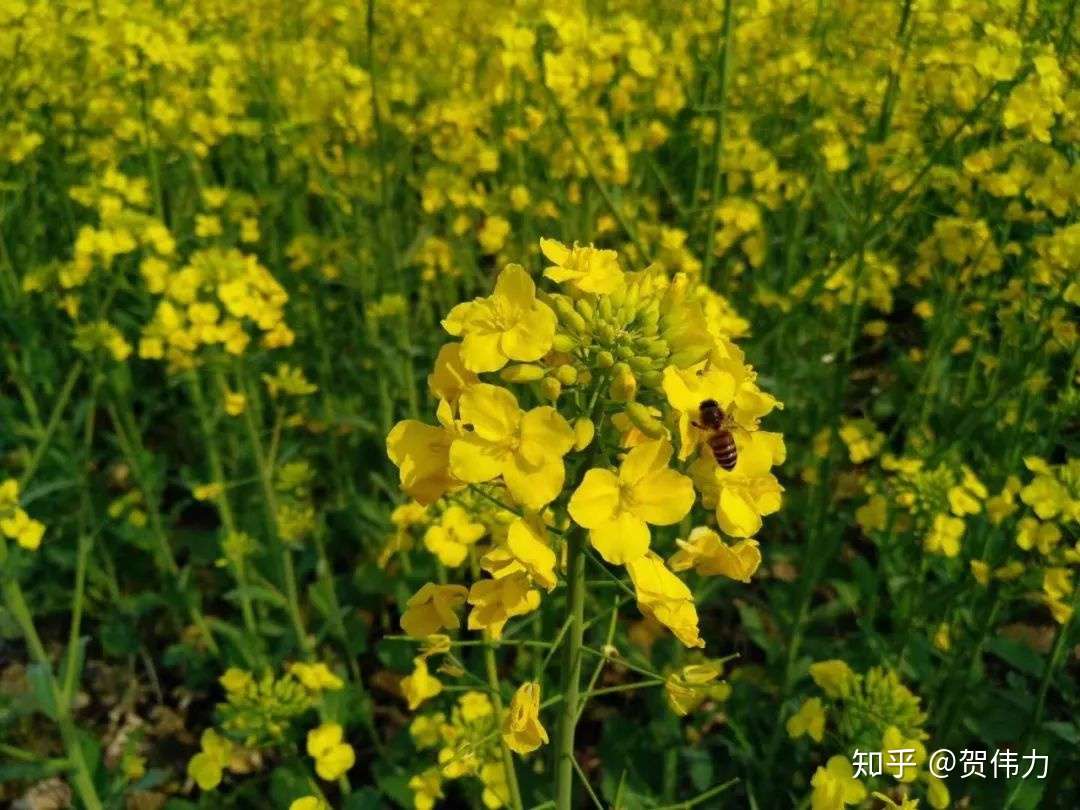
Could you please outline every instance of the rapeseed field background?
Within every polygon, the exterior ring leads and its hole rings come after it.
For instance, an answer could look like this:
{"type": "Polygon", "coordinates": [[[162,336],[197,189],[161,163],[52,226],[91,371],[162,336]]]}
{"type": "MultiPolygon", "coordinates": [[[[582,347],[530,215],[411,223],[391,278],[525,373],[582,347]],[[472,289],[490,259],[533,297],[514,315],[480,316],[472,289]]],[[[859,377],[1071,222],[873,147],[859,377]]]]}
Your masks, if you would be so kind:
{"type": "Polygon", "coordinates": [[[0,0],[0,803],[21,810],[496,808],[1029,809],[1080,807],[1078,311],[1080,292],[1080,14],[1071,0],[0,0]]]}

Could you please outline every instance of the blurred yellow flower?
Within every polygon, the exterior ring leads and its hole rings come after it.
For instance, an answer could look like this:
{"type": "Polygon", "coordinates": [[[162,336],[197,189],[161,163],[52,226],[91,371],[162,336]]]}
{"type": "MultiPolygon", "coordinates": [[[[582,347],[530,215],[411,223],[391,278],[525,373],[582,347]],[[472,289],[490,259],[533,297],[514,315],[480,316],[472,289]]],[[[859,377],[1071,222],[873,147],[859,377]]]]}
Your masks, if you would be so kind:
{"type": "Polygon", "coordinates": [[[866,799],[867,791],[861,782],[854,778],[852,765],[846,757],[839,755],[830,758],[825,766],[818,768],[812,778],[811,810],[842,810],[846,805],[857,804],[866,799]]]}
{"type": "Polygon", "coordinates": [[[805,701],[794,715],[787,720],[786,729],[789,737],[795,739],[805,734],[816,742],[820,742],[823,738],[826,718],[825,711],[820,698],[813,697],[805,701]]]}
{"type": "Polygon", "coordinates": [[[414,660],[414,669],[412,674],[401,679],[401,688],[410,710],[415,710],[425,701],[442,693],[442,682],[430,674],[426,662],[421,656],[414,660]]]}

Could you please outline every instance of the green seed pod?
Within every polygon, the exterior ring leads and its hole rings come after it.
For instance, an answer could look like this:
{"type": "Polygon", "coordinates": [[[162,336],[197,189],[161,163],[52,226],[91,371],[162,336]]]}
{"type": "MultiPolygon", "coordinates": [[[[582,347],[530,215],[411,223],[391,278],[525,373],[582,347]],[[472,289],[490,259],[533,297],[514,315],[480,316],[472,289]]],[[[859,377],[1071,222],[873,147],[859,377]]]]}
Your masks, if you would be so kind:
{"type": "Polygon", "coordinates": [[[565,364],[560,366],[555,370],[554,375],[562,385],[567,386],[577,383],[578,374],[577,370],[573,365],[565,364]]]}
{"type": "Polygon", "coordinates": [[[637,402],[629,402],[626,407],[626,415],[637,428],[651,438],[663,438],[666,434],[664,426],[650,411],[649,407],[637,402]]]}
{"type": "Polygon", "coordinates": [[[562,387],[559,381],[553,377],[548,376],[544,378],[540,386],[542,396],[546,399],[552,402],[556,401],[561,393],[562,387]]]}
{"type": "Polygon", "coordinates": [[[541,379],[545,376],[545,371],[541,366],[530,364],[515,364],[504,368],[500,373],[500,378],[506,382],[515,383],[521,383],[534,382],[541,379]]]}

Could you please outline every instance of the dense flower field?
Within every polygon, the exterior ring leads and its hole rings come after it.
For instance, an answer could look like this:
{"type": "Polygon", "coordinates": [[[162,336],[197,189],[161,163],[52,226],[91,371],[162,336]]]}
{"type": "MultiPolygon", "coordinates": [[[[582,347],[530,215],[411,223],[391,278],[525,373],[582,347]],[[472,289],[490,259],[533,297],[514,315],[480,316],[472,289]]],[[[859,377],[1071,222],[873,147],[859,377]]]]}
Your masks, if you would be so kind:
{"type": "Polygon", "coordinates": [[[1075,808],[1080,806],[1080,434],[1080,10],[1066,0],[0,0],[0,804],[24,809],[373,808],[863,808],[1075,808]]]}

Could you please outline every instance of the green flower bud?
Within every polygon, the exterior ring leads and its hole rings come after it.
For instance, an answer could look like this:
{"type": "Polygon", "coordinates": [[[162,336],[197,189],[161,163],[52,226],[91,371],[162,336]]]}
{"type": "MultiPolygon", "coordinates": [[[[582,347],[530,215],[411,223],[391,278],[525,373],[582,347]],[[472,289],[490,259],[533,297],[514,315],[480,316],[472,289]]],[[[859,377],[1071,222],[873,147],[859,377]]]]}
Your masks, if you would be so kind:
{"type": "Polygon", "coordinates": [[[593,321],[597,315],[594,307],[590,301],[584,298],[580,298],[575,303],[575,307],[579,314],[588,321],[593,321]]]}
{"type": "Polygon", "coordinates": [[[636,372],[645,372],[653,369],[653,362],[652,358],[640,355],[635,355],[629,359],[629,366],[636,372]]]}
{"type": "Polygon", "coordinates": [[[621,360],[628,360],[633,357],[634,357],[635,353],[632,347],[627,345],[620,345],[615,349],[615,353],[621,360]]]}
{"type": "Polygon", "coordinates": [[[632,423],[640,430],[651,438],[663,438],[666,434],[664,425],[655,417],[647,406],[637,402],[631,402],[627,404],[625,412],[632,423]]]}
{"type": "Polygon", "coordinates": [[[566,333],[557,333],[554,338],[553,343],[553,348],[557,351],[563,353],[569,353],[575,350],[579,344],[578,340],[566,333]]]}
{"type": "Polygon", "coordinates": [[[522,383],[533,382],[542,379],[545,374],[545,370],[541,366],[530,364],[517,364],[508,366],[501,370],[500,377],[504,381],[512,383],[522,383]]]}
{"type": "Polygon", "coordinates": [[[663,380],[663,376],[662,371],[656,369],[652,369],[644,372],[639,375],[639,379],[642,385],[649,388],[660,388],[663,380]]]}
{"type": "Polygon", "coordinates": [[[596,356],[596,364],[601,368],[610,368],[615,364],[615,359],[611,352],[605,350],[599,352],[596,356]]]}

